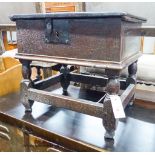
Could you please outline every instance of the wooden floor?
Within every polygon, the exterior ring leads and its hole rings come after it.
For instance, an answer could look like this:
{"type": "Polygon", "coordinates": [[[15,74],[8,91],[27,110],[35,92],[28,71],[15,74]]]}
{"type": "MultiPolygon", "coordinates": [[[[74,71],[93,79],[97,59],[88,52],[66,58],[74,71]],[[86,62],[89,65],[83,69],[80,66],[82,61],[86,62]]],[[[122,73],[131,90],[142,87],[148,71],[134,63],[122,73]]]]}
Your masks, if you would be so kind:
{"type": "Polygon", "coordinates": [[[139,85],[141,84],[137,84],[136,89],[136,94],[135,96],[138,102],[136,102],[137,104],[144,107],[144,108],[155,109],[155,86],[148,86],[143,84],[139,85]],[[147,105],[146,103],[147,101],[147,105]]]}
{"type": "MultiPolygon", "coordinates": [[[[102,125],[102,119],[83,114],[60,108],[53,108],[53,107],[39,102],[35,102],[33,106],[33,111],[31,117],[27,118],[24,112],[24,108],[19,99],[19,93],[16,93],[0,98],[0,113],[2,112],[15,118],[21,120],[25,120],[32,123],[37,126],[41,127],[55,133],[86,143],[96,146],[105,150],[114,151],[124,151],[122,152],[131,151],[147,151],[151,152],[155,151],[155,109],[146,109],[136,105],[131,106],[126,108],[126,119],[119,121],[117,131],[116,129],[115,141],[105,141],[104,136],[105,131],[102,125]]],[[[90,98],[88,99],[94,98],[95,100],[96,93],[92,92],[80,91],[77,87],[69,86],[69,95],[75,98],[82,96],[81,98],[90,98]]],[[[62,92],[61,88],[54,91],[59,94],[62,92]]],[[[138,103],[138,99],[136,102],[138,103]]]]}

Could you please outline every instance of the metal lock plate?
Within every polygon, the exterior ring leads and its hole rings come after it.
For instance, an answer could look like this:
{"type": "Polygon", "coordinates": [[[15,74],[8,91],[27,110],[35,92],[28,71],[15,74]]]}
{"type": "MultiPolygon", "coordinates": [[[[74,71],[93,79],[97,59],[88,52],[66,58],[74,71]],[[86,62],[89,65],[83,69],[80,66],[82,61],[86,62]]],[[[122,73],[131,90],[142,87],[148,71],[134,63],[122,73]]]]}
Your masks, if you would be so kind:
{"type": "Polygon", "coordinates": [[[45,30],[45,42],[48,43],[63,44],[69,44],[70,40],[69,39],[69,24],[68,20],[64,19],[53,19],[49,18],[45,20],[46,29],[45,30]]]}

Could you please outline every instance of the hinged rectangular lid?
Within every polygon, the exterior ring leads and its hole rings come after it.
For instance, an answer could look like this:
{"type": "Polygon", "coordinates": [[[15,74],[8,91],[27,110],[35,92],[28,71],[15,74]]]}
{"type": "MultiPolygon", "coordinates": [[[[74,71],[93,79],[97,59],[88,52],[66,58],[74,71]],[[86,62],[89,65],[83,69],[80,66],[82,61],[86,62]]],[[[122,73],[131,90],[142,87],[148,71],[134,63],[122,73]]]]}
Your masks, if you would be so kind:
{"type": "Polygon", "coordinates": [[[69,19],[69,18],[73,19],[77,19],[77,18],[81,19],[86,18],[84,19],[93,18],[101,18],[114,17],[118,17],[122,18],[122,20],[133,22],[146,22],[146,19],[144,18],[132,15],[125,12],[100,12],[102,13],[96,12],[68,12],[70,13],[66,12],[65,13],[59,12],[61,13],[45,13],[29,14],[25,14],[13,15],[9,18],[13,21],[20,20],[22,19],[23,20],[35,19],[33,20],[38,19],[52,18],[55,19],[67,19],[65,18],[69,19]]]}

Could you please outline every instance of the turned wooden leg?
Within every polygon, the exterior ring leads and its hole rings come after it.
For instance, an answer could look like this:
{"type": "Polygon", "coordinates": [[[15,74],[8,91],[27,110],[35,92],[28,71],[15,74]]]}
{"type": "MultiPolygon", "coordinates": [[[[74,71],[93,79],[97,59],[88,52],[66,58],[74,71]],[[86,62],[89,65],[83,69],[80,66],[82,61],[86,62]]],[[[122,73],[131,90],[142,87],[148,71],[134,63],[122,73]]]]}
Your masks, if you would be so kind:
{"type": "Polygon", "coordinates": [[[25,112],[32,112],[32,106],[34,102],[33,100],[29,100],[28,95],[28,90],[31,86],[32,87],[30,80],[26,79],[24,79],[23,81],[22,79],[21,86],[21,101],[25,108],[25,112]]]}
{"type": "MultiPolygon", "coordinates": [[[[133,63],[128,67],[128,77],[126,81],[128,87],[129,84],[136,84],[137,80],[137,73],[136,75],[137,71],[137,61],[133,63]]],[[[135,98],[135,94],[134,94],[129,104],[132,105],[133,105],[133,102],[135,98]]]]}
{"type": "Polygon", "coordinates": [[[110,96],[110,95],[114,95],[118,94],[118,93],[120,89],[120,83],[118,79],[119,78],[111,77],[108,80],[108,82],[106,88],[106,96],[104,100],[103,107],[103,125],[106,131],[105,136],[105,138],[108,138],[113,139],[117,125],[117,121],[114,116],[111,103],[110,96]]]}
{"type": "Polygon", "coordinates": [[[32,110],[32,106],[34,102],[34,101],[28,99],[28,89],[31,87],[33,87],[33,84],[31,78],[31,69],[30,65],[31,61],[24,60],[20,60],[20,61],[22,64],[22,72],[24,80],[22,80],[21,85],[21,101],[25,108],[25,112],[31,112],[32,110]]]}
{"type": "Polygon", "coordinates": [[[128,67],[128,77],[126,81],[127,83],[127,85],[132,84],[136,84],[137,77],[136,72],[137,74],[137,61],[133,63],[128,67]]]}
{"type": "Polygon", "coordinates": [[[43,70],[44,79],[49,77],[52,76],[52,67],[44,67],[42,68],[43,70]]]}
{"type": "Polygon", "coordinates": [[[68,67],[67,69],[67,65],[63,65],[60,70],[60,74],[61,72],[62,74],[60,81],[61,85],[63,89],[63,94],[66,95],[67,95],[67,89],[70,83],[70,79],[69,75],[70,71],[68,67]]]}
{"type": "Polygon", "coordinates": [[[31,82],[31,65],[30,67],[31,61],[27,60],[22,60],[21,58],[20,62],[22,63],[22,74],[24,79],[29,79],[31,82]]]}
{"type": "Polygon", "coordinates": [[[36,66],[37,72],[36,80],[37,78],[37,80],[41,80],[42,79],[41,72],[41,67],[40,66],[36,66]]]}

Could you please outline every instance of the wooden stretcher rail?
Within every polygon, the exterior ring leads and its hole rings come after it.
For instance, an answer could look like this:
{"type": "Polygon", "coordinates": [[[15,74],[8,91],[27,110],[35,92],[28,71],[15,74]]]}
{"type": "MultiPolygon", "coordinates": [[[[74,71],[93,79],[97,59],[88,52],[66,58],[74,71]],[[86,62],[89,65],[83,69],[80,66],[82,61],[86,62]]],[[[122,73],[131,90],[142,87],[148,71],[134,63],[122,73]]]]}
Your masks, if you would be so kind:
{"type": "Polygon", "coordinates": [[[28,91],[28,99],[36,101],[41,102],[55,106],[60,108],[64,108],[78,112],[102,118],[102,113],[103,113],[102,109],[103,105],[99,103],[96,103],[94,102],[81,99],[74,99],[68,96],[59,95],[57,94],[53,94],[50,92],[46,92],[41,90],[37,90],[32,88],[29,88],[28,91]]]}
{"type": "MultiPolygon", "coordinates": [[[[87,84],[96,85],[103,86],[105,87],[108,80],[109,79],[105,77],[95,76],[87,75],[83,74],[71,73],[69,75],[70,79],[69,80],[74,82],[78,82],[87,84]]],[[[56,84],[56,83],[60,82],[60,77],[61,79],[62,74],[59,74],[36,82],[34,82],[34,88],[39,89],[45,89],[52,85],[56,84]]],[[[120,82],[120,89],[125,90],[127,86],[126,85],[126,80],[121,79],[119,80],[120,82]]]]}
{"type": "MultiPolygon", "coordinates": [[[[82,74],[72,73],[70,73],[70,80],[76,82],[84,83],[86,84],[97,85],[105,87],[107,83],[108,79],[109,78],[98,76],[94,76],[82,74]]],[[[127,86],[126,85],[126,80],[121,79],[119,80],[120,82],[120,89],[125,90],[127,86]]]]}
{"type": "Polygon", "coordinates": [[[142,26],[140,30],[141,30],[142,35],[146,36],[155,37],[155,26],[142,26]]]}
{"type": "Polygon", "coordinates": [[[135,90],[135,85],[134,84],[130,84],[127,88],[123,93],[121,96],[121,100],[124,108],[125,110],[125,108],[129,102],[130,102],[132,97],[133,97],[135,90]]]}
{"type": "MultiPolygon", "coordinates": [[[[86,114],[97,117],[102,118],[103,118],[103,104],[97,102],[87,101],[89,100],[78,99],[74,99],[68,96],[59,95],[57,94],[52,94],[54,93],[44,91],[31,88],[29,88],[28,91],[28,97],[31,101],[32,100],[40,102],[43,102],[47,104],[55,106],[60,108],[64,108],[78,112],[86,114]]],[[[122,103],[124,108],[126,107],[126,106],[129,102],[133,96],[134,92],[135,86],[134,84],[130,84],[127,88],[123,93],[121,96],[122,103]]]]}
{"type": "Polygon", "coordinates": [[[133,29],[130,29],[130,28],[125,31],[126,33],[132,35],[137,34],[138,36],[151,37],[155,37],[155,26],[141,26],[141,27],[133,29]]]}
{"type": "Polygon", "coordinates": [[[16,24],[0,24],[0,31],[16,31],[16,24]]]}
{"type": "Polygon", "coordinates": [[[60,79],[62,74],[61,73],[57,75],[54,75],[54,76],[41,80],[34,83],[34,88],[39,89],[45,89],[52,85],[56,84],[56,83],[60,82],[60,79]]]}

